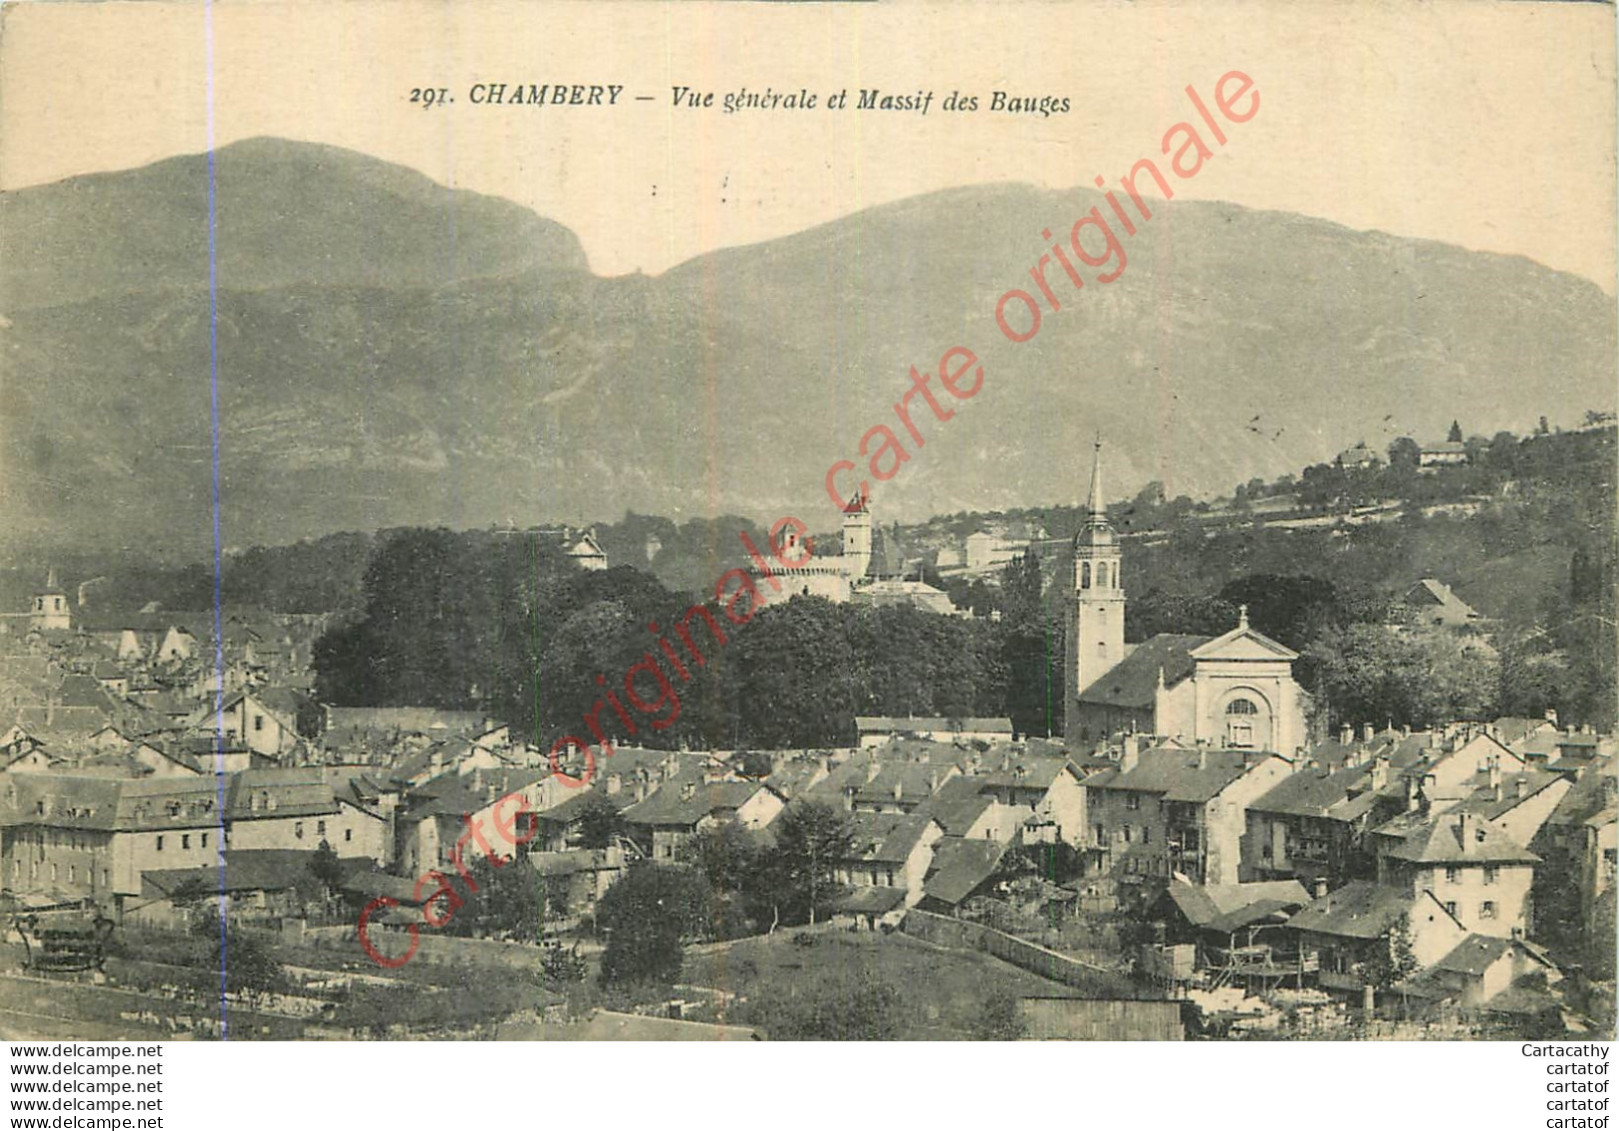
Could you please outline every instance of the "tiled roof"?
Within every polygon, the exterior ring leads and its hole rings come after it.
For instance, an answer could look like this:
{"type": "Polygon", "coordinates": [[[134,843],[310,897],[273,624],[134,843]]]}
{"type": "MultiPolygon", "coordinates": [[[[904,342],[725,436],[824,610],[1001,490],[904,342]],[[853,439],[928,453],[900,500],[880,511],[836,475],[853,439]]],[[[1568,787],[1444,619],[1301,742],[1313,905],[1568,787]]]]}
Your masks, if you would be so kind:
{"type": "Polygon", "coordinates": [[[285,890],[308,878],[308,865],[314,856],[314,851],[271,849],[267,850],[227,850],[224,855],[224,867],[206,866],[192,868],[147,870],[142,873],[143,886],[147,884],[166,895],[188,885],[214,892],[269,891],[285,890]]]}
{"type": "Polygon", "coordinates": [[[1398,837],[1400,842],[1386,853],[1392,858],[1417,863],[1476,864],[1534,864],[1540,858],[1518,843],[1499,825],[1485,818],[1473,816],[1467,823],[1471,830],[1465,830],[1460,813],[1442,812],[1427,815],[1414,824],[1406,817],[1380,827],[1377,832],[1398,837]]]}
{"type": "Polygon", "coordinates": [[[1511,939],[1468,934],[1459,944],[1436,963],[1432,969],[1463,974],[1476,977],[1483,975],[1488,968],[1515,945],[1511,939]]]}
{"type": "Polygon", "coordinates": [[[904,863],[933,822],[931,818],[918,814],[897,814],[858,812],[850,815],[850,822],[853,833],[851,859],[863,862],[904,863]]]}
{"type": "Polygon", "coordinates": [[[1401,918],[1409,913],[1416,901],[1397,889],[1366,881],[1356,881],[1315,900],[1294,913],[1288,924],[1292,928],[1316,933],[1363,939],[1378,938],[1393,928],[1401,918]]]}
{"type": "Polygon", "coordinates": [[[1297,880],[1271,881],[1203,886],[1172,879],[1169,886],[1169,896],[1192,926],[1219,931],[1233,931],[1278,913],[1295,910],[1310,902],[1310,895],[1297,880]]]}
{"type": "Polygon", "coordinates": [[[1144,708],[1153,706],[1161,670],[1166,686],[1173,686],[1192,674],[1195,664],[1190,652],[1213,639],[1205,636],[1160,634],[1136,646],[1126,657],[1083,690],[1078,699],[1083,703],[1123,707],[1144,708]]]}
{"type": "Polygon", "coordinates": [[[1202,803],[1213,798],[1245,774],[1252,765],[1253,752],[1221,749],[1206,749],[1193,751],[1165,748],[1157,748],[1140,752],[1136,766],[1127,772],[1114,768],[1103,770],[1086,778],[1084,784],[1087,789],[1129,790],[1159,794],[1167,801],[1202,803]]]}
{"type": "Polygon", "coordinates": [[[992,788],[1049,789],[1072,765],[1066,757],[1047,757],[1028,755],[1012,758],[1006,768],[991,772],[981,777],[986,786],[992,788]]]}
{"type": "Polygon", "coordinates": [[[884,914],[901,906],[906,898],[906,889],[898,886],[860,885],[848,888],[836,903],[836,909],[843,912],[865,914],[884,914]]]}
{"type": "Polygon", "coordinates": [[[631,805],[622,812],[625,822],[649,826],[692,826],[705,817],[716,812],[734,812],[766,787],[754,781],[686,782],[675,780],[663,784],[643,801],[631,805]]]}
{"type": "Polygon", "coordinates": [[[1003,842],[948,836],[935,843],[935,855],[924,886],[925,895],[954,906],[966,898],[993,874],[1007,847],[1003,842]]]}
{"type": "Polygon", "coordinates": [[[1371,810],[1379,795],[1371,788],[1372,772],[1369,766],[1362,765],[1326,772],[1306,767],[1297,770],[1250,804],[1249,809],[1261,812],[1325,818],[1342,821],[1353,821],[1371,810]]]}

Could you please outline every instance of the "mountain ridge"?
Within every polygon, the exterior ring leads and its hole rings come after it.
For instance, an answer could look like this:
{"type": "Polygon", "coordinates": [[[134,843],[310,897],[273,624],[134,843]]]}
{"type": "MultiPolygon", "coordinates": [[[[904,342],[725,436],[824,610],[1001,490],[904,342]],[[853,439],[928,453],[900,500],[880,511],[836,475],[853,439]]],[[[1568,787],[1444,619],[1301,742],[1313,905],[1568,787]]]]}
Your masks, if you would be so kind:
{"type": "MultiPolygon", "coordinates": [[[[986,364],[985,389],[945,424],[924,413],[924,440],[891,483],[874,482],[877,507],[897,517],[1077,500],[1086,490],[1089,434],[1110,436],[1110,483],[1124,495],[1157,478],[1175,493],[1214,493],[1253,476],[1295,471],[1363,438],[1377,448],[1407,431],[1432,439],[1455,416],[1472,432],[1526,426],[1549,407],[1612,408],[1613,307],[1597,285],[1526,260],[1217,202],[1148,200],[1154,217],[1122,240],[1129,262],[1118,282],[1069,291],[1030,344],[1012,347],[994,330],[994,301],[1048,248],[1037,233],[1102,204],[1097,191],[970,185],[889,203],[765,243],[719,249],[655,275],[594,276],[573,233],[512,203],[437,186],[417,172],[334,148],[275,141],[218,151],[221,527],[227,545],[288,542],[344,529],[605,519],[628,510],[685,518],[728,511],[822,523],[824,470],[892,412],[912,364],[931,369],[950,345],[970,346],[986,364]]],[[[0,198],[0,455],[0,520],[18,545],[163,538],[212,546],[208,286],[196,278],[196,167],[177,159],[100,177],[96,193],[37,185],[0,198]],[[121,241],[105,235],[133,215],[143,224],[121,241]]]]}

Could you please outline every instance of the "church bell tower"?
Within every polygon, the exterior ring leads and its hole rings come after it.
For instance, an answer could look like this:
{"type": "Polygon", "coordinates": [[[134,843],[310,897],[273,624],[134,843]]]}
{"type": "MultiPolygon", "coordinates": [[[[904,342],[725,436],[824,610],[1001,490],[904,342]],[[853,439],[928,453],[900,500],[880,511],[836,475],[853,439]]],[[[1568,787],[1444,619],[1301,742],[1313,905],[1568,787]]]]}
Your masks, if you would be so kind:
{"type": "Polygon", "coordinates": [[[1108,521],[1102,492],[1100,458],[1101,442],[1098,437],[1095,447],[1086,521],[1074,540],[1073,613],[1067,657],[1067,685],[1066,736],[1071,743],[1082,737],[1078,701],[1079,694],[1124,658],[1124,618],[1125,600],[1121,572],[1121,553],[1115,532],[1108,521]]]}

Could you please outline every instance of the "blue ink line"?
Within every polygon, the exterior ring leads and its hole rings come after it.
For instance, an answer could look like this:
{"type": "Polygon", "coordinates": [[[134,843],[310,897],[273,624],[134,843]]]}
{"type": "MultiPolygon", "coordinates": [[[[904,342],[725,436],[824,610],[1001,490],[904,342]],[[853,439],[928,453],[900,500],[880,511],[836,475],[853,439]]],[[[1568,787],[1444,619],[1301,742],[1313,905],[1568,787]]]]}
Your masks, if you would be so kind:
{"type": "Polygon", "coordinates": [[[212,0],[203,0],[205,52],[206,130],[208,201],[210,392],[212,455],[212,525],[214,556],[214,604],[213,631],[217,685],[214,693],[216,810],[220,826],[217,840],[219,884],[218,900],[220,975],[220,1040],[228,1040],[227,971],[228,966],[226,872],[226,779],[224,767],[224,707],[225,673],[222,621],[222,577],[220,427],[218,363],[217,194],[215,143],[215,99],[212,0]]]}

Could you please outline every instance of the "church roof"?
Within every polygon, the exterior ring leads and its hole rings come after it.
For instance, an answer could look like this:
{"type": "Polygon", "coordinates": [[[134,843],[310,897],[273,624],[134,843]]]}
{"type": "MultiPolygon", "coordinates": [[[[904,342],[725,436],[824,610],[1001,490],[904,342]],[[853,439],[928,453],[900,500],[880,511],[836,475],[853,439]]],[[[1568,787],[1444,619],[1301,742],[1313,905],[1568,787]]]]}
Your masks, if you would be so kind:
{"type": "Polygon", "coordinates": [[[1227,633],[1199,645],[1194,651],[1194,657],[1214,657],[1238,659],[1257,658],[1232,655],[1230,646],[1240,641],[1246,641],[1271,654],[1263,658],[1290,661],[1299,658],[1297,653],[1249,626],[1245,606],[1239,624],[1227,633]]]}
{"type": "Polygon", "coordinates": [[[1192,653],[1210,641],[1210,637],[1182,634],[1159,634],[1140,644],[1118,664],[1104,673],[1084,689],[1078,698],[1083,703],[1119,707],[1148,708],[1153,707],[1161,670],[1165,686],[1173,686],[1192,674],[1195,664],[1192,653]]]}

